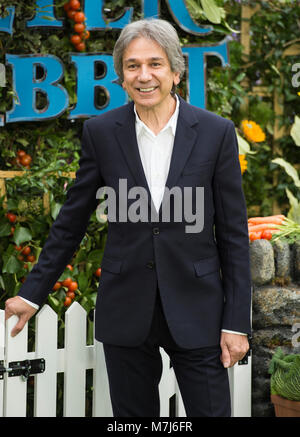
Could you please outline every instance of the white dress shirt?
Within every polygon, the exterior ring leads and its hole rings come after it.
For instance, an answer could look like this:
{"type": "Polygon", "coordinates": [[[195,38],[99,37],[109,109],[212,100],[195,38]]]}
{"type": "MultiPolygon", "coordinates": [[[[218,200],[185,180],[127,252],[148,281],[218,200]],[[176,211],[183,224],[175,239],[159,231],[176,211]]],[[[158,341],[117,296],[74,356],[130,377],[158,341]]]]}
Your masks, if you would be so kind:
{"type": "Polygon", "coordinates": [[[171,159],[179,111],[179,100],[176,95],[176,108],[172,116],[162,130],[156,135],[142,122],[137,113],[135,107],[134,109],[136,116],[136,133],[138,146],[140,155],[146,178],[155,207],[158,213],[163,196],[171,159]]]}
{"type": "MultiPolygon", "coordinates": [[[[173,148],[179,112],[180,101],[176,95],[176,108],[172,116],[162,130],[156,135],[142,122],[137,113],[135,106],[134,108],[136,119],[135,127],[139,152],[146,178],[154,205],[158,213],[162,200],[170,164],[173,148]]],[[[223,332],[247,335],[239,332],[226,330],[224,328],[223,332]]],[[[38,306],[25,299],[24,300],[28,303],[38,309],[38,306]]]]}

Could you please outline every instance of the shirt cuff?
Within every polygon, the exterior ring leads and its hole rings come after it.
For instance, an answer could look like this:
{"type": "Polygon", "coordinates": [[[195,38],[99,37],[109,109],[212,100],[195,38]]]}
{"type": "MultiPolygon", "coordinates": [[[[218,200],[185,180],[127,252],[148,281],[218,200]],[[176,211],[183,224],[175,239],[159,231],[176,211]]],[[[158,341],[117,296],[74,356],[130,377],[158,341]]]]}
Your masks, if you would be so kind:
{"type": "Polygon", "coordinates": [[[38,310],[39,308],[39,306],[37,304],[33,303],[30,301],[20,296],[19,297],[28,304],[32,306],[34,308],[38,310]]]}
{"type": "Polygon", "coordinates": [[[234,331],[223,329],[222,328],[222,332],[225,332],[234,334],[243,335],[247,336],[247,335],[246,333],[242,333],[240,332],[234,331]]]}

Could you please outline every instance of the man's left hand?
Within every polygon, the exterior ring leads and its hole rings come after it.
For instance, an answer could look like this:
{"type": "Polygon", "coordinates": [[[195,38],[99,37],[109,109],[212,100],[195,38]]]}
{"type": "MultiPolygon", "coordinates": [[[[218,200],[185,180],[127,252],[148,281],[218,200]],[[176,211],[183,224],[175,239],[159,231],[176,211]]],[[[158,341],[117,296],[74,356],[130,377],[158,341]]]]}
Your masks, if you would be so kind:
{"type": "Polygon", "coordinates": [[[249,349],[249,344],[247,336],[233,333],[221,332],[221,337],[220,344],[222,351],[221,357],[220,357],[224,367],[226,368],[234,366],[237,361],[241,360],[245,356],[249,349]]]}

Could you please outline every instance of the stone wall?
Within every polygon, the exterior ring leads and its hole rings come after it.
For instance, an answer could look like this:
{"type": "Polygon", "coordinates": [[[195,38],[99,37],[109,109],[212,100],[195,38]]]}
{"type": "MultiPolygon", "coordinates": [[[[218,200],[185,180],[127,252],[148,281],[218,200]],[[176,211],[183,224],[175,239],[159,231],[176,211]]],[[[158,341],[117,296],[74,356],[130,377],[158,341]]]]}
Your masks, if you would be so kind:
{"type": "Polygon", "coordinates": [[[274,416],[274,408],[270,401],[270,377],[268,370],[270,360],[277,347],[281,347],[285,353],[300,353],[300,241],[293,244],[284,243],[279,240],[272,244],[267,240],[254,240],[250,245],[251,272],[253,287],[252,310],[253,343],[252,358],[252,417],[267,417],[274,416]],[[295,344],[297,339],[299,343],[295,344]]]}

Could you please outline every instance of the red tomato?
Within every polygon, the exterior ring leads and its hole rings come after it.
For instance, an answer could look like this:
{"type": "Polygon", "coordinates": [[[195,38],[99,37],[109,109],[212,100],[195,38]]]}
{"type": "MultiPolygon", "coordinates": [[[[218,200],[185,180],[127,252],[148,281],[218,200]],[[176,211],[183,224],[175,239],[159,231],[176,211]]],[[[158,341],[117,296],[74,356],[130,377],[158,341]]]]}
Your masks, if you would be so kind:
{"type": "Polygon", "coordinates": [[[74,26],[74,30],[75,32],[80,34],[80,33],[84,32],[85,28],[85,25],[82,23],[76,23],[74,26]]]}
{"type": "Polygon", "coordinates": [[[89,38],[90,36],[90,32],[88,31],[84,31],[86,32],[81,32],[80,35],[81,39],[84,40],[89,38]]]}
{"type": "Polygon", "coordinates": [[[101,275],[101,268],[99,268],[95,271],[95,275],[98,277],[102,276],[101,275]]]}
{"type": "Polygon", "coordinates": [[[32,159],[30,155],[27,154],[25,155],[21,158],[21,164],[25,166],[31,165],[30,164],[32,160],[32,159]]]}
{"type": "Polygon", "coordinates": [[[59,281],[55,283],[53,287],[53,291],[57,291],[60,287],[61,289],[61,284],[59,281]]]}
{"type": "Polygon", "coordinates": [[[69,3],[70,10],[71,9],[76,10],[80,9],[81,6],[79,1],[77,0],[70,0],[69,3]]]}
{"type": "Polygon", "coordinates": [[[72,281],[68,287],[68,289],[71,293],[72,292],[76,291],[78,287],[78,283],[76,281],[72,281]]]}
{"type": "Polygon", "coordinates": [[[75,14],[76,16],[76,11],[74,10],[70,9],[67,11],[67,15],[69,19],[74,20],[75,14]]]}
{"type": "Polygon", "coordinates": [[[70,306],[71,302],[72,304],[72,299],[69,297],[67,295],[64,302],[64,306],[70,306]]]}
{"type": "Polygon", "coordinates": [[[79,51],[83,51],[87,48],[86,47],[84,42],[80,42],[80,43],[75,45],[75,48],[79,51]]]}
{"type": "Polygon", "coordinates": [[[28,256],[31,252],[31,250],[29,246],[25,246],[27,247],[24,247],[21,253],[24,255],[28,256]]]}
{"type": "Polygon", "coordinates": [[[75,293],[72,291],[68,291],[66,294],[66,296],[71,298],[73,300],[75,297],[75,293]]]}
{"type": "Polygon", "coordinates": [[[69,277],[63,281],[62,284],[63,286],[68,287],[69,287],[72,282],[72,278],[69,277]]]}
{"type": "Polygon", "coordinates": [[[86,17],[85,16],[83,12],[76,12],[74,16],[74,20],[76,23],[80,23],[84,22],[86,17]]]}
{"type": "Polygon", "coordinates": [[[11,213],[7,213],[6,216],[11,223],[14,223],[15,222],[17,217],[16,216],[15,214],[11,213]]]}
{"type": "Polygon", "coordinates": [[[77,35],[72,35],[70,39],[70,40],[73,45],[77,45],[77,44],[81,43],[82,40],[81,36],[77,35]]]}
{"type": "Polygon", "coordinates": [[[264,239],[271,240],[272,238],[272,232],[271,232],[268,230],[264,230],[262,233],[261,238],[264,239]]]}
{"type": "Polygon", "coordinates": [[[258,232],[251,232],[250,235],[250,240],[253,241],[261,238],[261,236],[262,232],[260,231],[258,232]]]}

